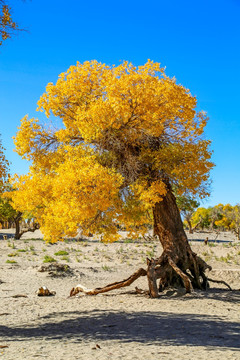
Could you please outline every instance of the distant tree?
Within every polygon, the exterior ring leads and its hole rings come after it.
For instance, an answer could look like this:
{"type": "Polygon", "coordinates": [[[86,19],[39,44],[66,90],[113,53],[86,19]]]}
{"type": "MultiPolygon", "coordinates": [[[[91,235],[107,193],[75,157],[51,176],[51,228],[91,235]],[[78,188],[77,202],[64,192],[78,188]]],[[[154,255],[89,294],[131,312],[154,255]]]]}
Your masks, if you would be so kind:
{"type": "Polygon", "coordinates": [[[33,216],[29,212],[25,211],[24,212],[13,209],[11,197],[14,192],[12,188],[9,184],[4,184],[4,193],[0,197],[0,224],[6,221],[12,225],[14,224],[15,229],[15,233],[14,238],[18,240],[21,238],[24,233],[29,232],[33,232],[39,228],[39,223],[35,222],[33,216]],[[20,225],[25,222],[26,221],[24,228],[20,225]]]}
{"type": "Polygon", "coordinates": [[[197,200],[193,199],[191,196],[187,195],[185,196],[177,196],[176,198],[178,207],[182,215],[184,220],[188,225],[189,229],[189,233],[193,233],[192,223],[191,219],[194,212],[195,212],[196,208],[198,208],[200,204],[197,200]]]}
{"type": "Polygon", "coordinates": [[[198,228],[202,229],[201,230],[205,229],[209,229],[211,222],[211,218],[210,214],[211,212],[210,208],[207,209],[203,207],[199,207],[193,214],[191,219],[192,225],[195,229],[198,228]]]}
{"type": "Polygon", "coordinates": [[[213,207],[208,208],[209,210],[210,225],[209,226],[212,231],[217,229],[217,221],[221,220],[223,215],[223,204],[219,204],[213,207]]]}
{"type": "Polygon", "coordinates": [[[3,224],[6,220],[11,225],[14,223],[17,229],[17,223],[18,225],[22,218],[22,213],[14,209],[11,205],[9,199],[7,199],[2,196],[0,198],[0,222],[3,224]]]}
{"type": "Polygon", "coordinates": [[[208,265],[193,253],[187,240],[172,187],[178,188],[178,196],[187,191],[193,195],[203,197],[207,195],[206,185],[209,177],[209,172],[213,165],[211,161],[210,141],[203,139],[203,133],[207,120],[205,113],[196,111],[196,98],[191,95],[189,91],[168,77],[158,63],[148,61],[145,65],[137,67],[127,62],[111,67],[94,61],[70,67],[68,71],[60,75],[56,85],[49,83],[38,104],[40,110],[45,112],[48,117],[51,113],[62,120],[63,128],[54,130],[52,126],[42,126],[37,119],[22,119],[20,128],[15,139],[16,149],[21,156],[32,161],[32,165],[29,174],[16,178],[12,184],[19,190],[13,193],[14,207],[20,211],[24,208],[34,213],[46,238],[54,242],[66,236],[75,236],[78,228],[95,233],[102,234],[106,241],[117,239],[117,226],[122,224],[131,232],[133,228],[144,232],[144,225],[150,220],[145,218],[148,211],[152,211],[153,217],[154,232],[159,238],[163,247],[163,254],[156,260],[148,261],[150,292],[153,297],[159,296],[156,286],[156,278],[160,278],[160,288],[183,284],[188,292],[193,288],[207,288],[207,279],[204,273],[208,265]]]}
{"type": "Polygon", "coordinates": [[[223,206],[221,219],[220,219],[215,222],[216,226],[221,227],[227,230],[234,232],[238,240],[240,240],[240,205],[232,206],[230,204],[226,204],[228,205],[223,206]]]}

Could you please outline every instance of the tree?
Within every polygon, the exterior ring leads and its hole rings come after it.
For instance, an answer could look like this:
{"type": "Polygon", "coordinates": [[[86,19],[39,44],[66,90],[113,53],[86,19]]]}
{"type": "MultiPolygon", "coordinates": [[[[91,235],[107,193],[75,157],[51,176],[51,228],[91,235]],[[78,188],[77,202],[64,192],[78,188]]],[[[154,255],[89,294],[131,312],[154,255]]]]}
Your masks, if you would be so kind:
{"type": "Polygon", "coordinates": [[[39,225],[34,220],[31,213],[23,212],[14,209],[11,204],[12,200],[11,201],[11,196],[13,193],[13,189],[7,183],[4,187],[5,191],[0,197],[0,223],[2,223],[2,225],[5,220],[6,221],[12,225],[14,224],[15,226],[15,232],[14,239],[18,240],[19,239],[21,238],[23,234],[29,231],[33,232],[38,229],[39,229],[39,225]],[[21,225],[21,224],[25,222],[26,221],[27,221],[24,227],[23,229],[21,225]]]}
{"type": "Polygon", "coordinates": [[[181,214],[183,215],[184,220],[188,225],[189,229],[189,233],[193,233],[192,223],[191,219],[193,214],[195,210],[200,204],[198,201],[192,198],[188,195],[184,195],[186,196],[180,196],[176,197],[177,204],[181,214]]]}
{"type": "Polygon", "coordinates": [[[222,218],[223,208],[223,204],[219,204],[217,205],[209,208],[210,227],[210,228],[213,232],[214,228],[216,231],[217,227],[216,222],[222,218]]]}
{"type": "Polygon", "coordinates": [[[205,209],[207,208],[201,207],[200,206],[193,214],[191,220],[192,224],[195,229],[200,227],[202,230],[205,229],[209,229],[211,222],[211,208],[205,209]]]}
{"type": "Polygon", "coordinates": [[[215,221],[216,226],[221,227],[230,231],[234,232],[238,240],[240,240],[240,205],[231,206],[230,204],[225,204],[227,205],[222,205],[222,209],[221,216],[218,220],[215,221]]]}
{"type": "Polygon", "coordinates": [[[137,67],[127,62],[112,67],[94,61],[70,67],[67,72],[60,75],[56,85],[50,83],[38,103],[38,109],[46,113],[48,118],[51,114],[59,118],[63,124],[62,128],[41,125],[37,119],[23,118],[15,140],[16,150],[22,157],[32,161],[29,174],[14,178],[13,186],[19,190],[13,193],[13,205],[20,211],[24,208],[33,212],[47,240],[55,241],[66,235],[73,237],[80,226],[84,231],[102,234],[105,240],[113,240],[117,238],[117,225],[122,224],[132,233],[144,232],[149,211],[153,212],[154,232],[159,238],[163,247],[163,254],[157,259],[148,261],[148,270],[139,274],[148,276],[151,297],[159,296],[155,280],[160,277],[160,289],[173,285],[184,285],[188,292],[193,288],[204,288],[208,286],[205,270],[210,267],[192,251],[187,240],[173,191],[173,186],[181,196],[186,190],[190,195],[203,197],[207,195],[206,185],[209,177],[209,172],[213,165],[209,148],[210,142],[202,138],[207,119],[205,113],[196,111],[196,98],[191,95],[189,90],[177,84],[175,79],[168,78],[159,64],[148,61],[145,65],[137,67]]]}
{"type": "Polygon", "coordinates": [[[22,213],[14,209],[13,208],[10,203],[10,201],[2,196],[0,198],[0,221],[2,224],[6,221],[11,224],[15,224],[17,229],[17,225],[22,219],[22,213]]]}
{"type": "Polygon", "coordinates": [[[13,21],[12,16],[12,12],[10,6],[6,4],[4,0],[0,0],[0,47],[5,40],[12,37],[13,33],[20,29],[18,27],[17,23],[13,21]]]}
{"type": "Polygon", "coordinates": [[[8,175],[9,165],[9,163],[6,158],[4,152],[5,150],[2,145],[1,138],[0,140],[0,194],[3,191],[5,182],[8,175]]]}

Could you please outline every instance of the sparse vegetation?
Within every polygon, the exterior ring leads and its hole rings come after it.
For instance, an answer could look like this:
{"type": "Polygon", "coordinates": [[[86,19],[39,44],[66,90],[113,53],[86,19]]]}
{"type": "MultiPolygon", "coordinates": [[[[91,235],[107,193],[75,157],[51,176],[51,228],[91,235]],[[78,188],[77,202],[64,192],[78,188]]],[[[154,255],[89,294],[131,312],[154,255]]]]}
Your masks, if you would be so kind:
{"type": "Polygon", "coordinates": [[[16,264],[18,263],[14,260],[7,260],[6,263],[11,264],[16,264]]]}
{"type": "Polygon", "coordinates": [[[70,258],[67,256],[63,256],[62,255],[61,260],[65,261],[70,262],[70,258]]]}
{"type": "Polygon", "coordinates": [[[58,256],[69,255],[69,252],[68,252],[64,250],[60,250],[53,255],[58,256]]]}
{"type": "Polygon", "coordinates": [[[111,268],[109,266],[105,265],[103,265],[102,268],[104,271],[111,271],[111,268]]]}
{"type": "Polygon", "coordinates": [[[52,257],[48,255],[45,255],[44,260],[43,262],[46,263],[57,262],[55,261],[57,260],[52,257]]]}
{"type": "Polygon", "coordinates": [[[16,247],[14,243],[15,242],[12,242],[8,241],[8,247],[11,247],[12,249],[16,249],[16,247]]]}
{"type": "Polygon", "coordinates": [[[9,256],[7,257],[14,257],[18,255],[17,253],[11,253],[7,255],[9,256]]]}

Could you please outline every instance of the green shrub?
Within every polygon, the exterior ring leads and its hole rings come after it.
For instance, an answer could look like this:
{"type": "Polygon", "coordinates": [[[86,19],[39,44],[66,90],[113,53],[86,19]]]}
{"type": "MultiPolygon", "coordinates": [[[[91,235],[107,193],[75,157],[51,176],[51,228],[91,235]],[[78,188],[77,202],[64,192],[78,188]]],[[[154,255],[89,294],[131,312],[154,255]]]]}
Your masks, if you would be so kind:
{"type": "Polygon", "coordinates": [[[48,255],[45,255],[44,260],[43,262],[46,263],[52,262],[56,262],[56,260],[52,257],[48,255]]]}
{"type": "Polygon", "coordinates": [[[6,263],[12,264],[16,264],[17,262],[14,260],[7,260],[6,263]]]}
{"type": "Polygon", "coordinates": [[[68,255],[69,253],[67,251],[61,250],[57,252],[53,255],[57,256],[68,255]]]}

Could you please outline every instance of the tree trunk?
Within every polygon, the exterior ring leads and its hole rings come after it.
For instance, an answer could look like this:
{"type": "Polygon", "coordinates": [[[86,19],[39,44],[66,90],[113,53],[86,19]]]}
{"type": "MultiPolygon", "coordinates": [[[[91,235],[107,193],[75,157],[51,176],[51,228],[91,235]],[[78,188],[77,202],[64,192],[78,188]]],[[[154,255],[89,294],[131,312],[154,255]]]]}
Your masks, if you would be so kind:
{"type": "Polygon", "coordinates": [[[15,234],[14,239],[19,240],[21,238],[22,234],[20,232],[20,222],[22,219],[22,213],[19,211],[18,210],[16,217],[14,218],[15,230],[15,234]]]}
{"type": "MultiPolygon", "coordinates": [[[[187,292],[190,292],[192,288],[205,289],[208,287],[207,279],[204,273],[206,269],[211,269],[211,267],[209,266],[192,251],[188,242],[178,208],[176,203],[176,199],[169,185],[168,192],[161,202],[156,203],[153,209],[154,223],[154,232],[159,238],[163,248],[163,252],[159,259],[155,260],[155,271],[152,276],[156,279],[160,277],[159,291],[161,291],[165,288],[171,286],[177,287],[184,286],[187,292]]],[[[156,297],[154,287],[152,292],[150,288],[153,297],[156,297]]]]}
{"type": "Polygon", "coordinates": [[[187,219],[186,221],[187,221],[189,228],[189,233],[192,234],[193,234],[193,230],[191,220],[187,219]]]}
{"type": "Polygon", "coordinates": [[[20,231],[20,220],[21,219],[17,218],[15,220],[15,234],[14,239],[19,240],[21,236],[20,231]]]}
{"type": "MultiPolygon", "coordinates": [[[[141,268],[125,280],[119,281],[100,288],[89,289],[79,284],[70,291],[70,297],[82,292],[87,295],[95,295],[128,286],[141,276],[147,276],[149,289],[148,294],[153,298],[158,297],[157,279],[160,279],[159,292],[168,287],[185,287],[186,292],[190,292],[194,288],[202,289],[206,290],[209,286],[208,281],[223,283],[231,290],[230,286],[223,281],[208,279],[205,274],[206,269],[211,270],[211,267],[208,265],[192,251],[188,242],[183,226],[175,198],[169,185],[168,192],[162,201],[156,204],[153,209],[154,221],[154,234],[157,234],[163,247],[163,253],[158,259],[147,259],[147,271],[141,268]]],[[[136,288],[136,293],[144,293],[146,292],[136,288]]]]}

